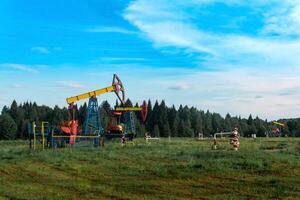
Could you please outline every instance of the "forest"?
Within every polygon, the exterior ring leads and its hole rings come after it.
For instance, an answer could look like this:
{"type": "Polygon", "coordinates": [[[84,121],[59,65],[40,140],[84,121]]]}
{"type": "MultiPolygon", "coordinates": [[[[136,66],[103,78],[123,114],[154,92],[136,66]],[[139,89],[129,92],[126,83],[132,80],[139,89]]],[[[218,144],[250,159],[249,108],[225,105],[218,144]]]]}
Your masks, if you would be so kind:
{"type": "MultiPolygon", "coordinates": [[[[182,106],[181,104],[177,109],[174,105],[168,108],[164,100],[160,102],[156,101],[153,103],[148,99],[148,115],[145,124],[142,120],[140,113],[135,113],[134,116],[138,136],[143,136],[148,131],[153,137],[198,137],[198,133],[203,133],[204,137],[209,137],[218,132],[225,132],[232,131],[233,127],[238,127],[240,132],[241,136],[248,137],[255,133],[258,137],[264,137],[269,132],[270,134],[272,127],[272,122],[255,117],[251,115],[247,118],[242,118],[239,116],[232,116],[228,114],[224,117],[217,113],[200,110],[194,107],[182,106]]],[[[27,102],[18,104],[15,100],[11,105],[3,107],[0,117],[0,140],[26,139],[28,135],[27,130],[27,123],[34,121],[38,123],[42,121],[47,121],[54,127],[59,127],[62,122],[68,120],[68,112],[67,108],[61,108],[58,106],[51,107],[44,105],[39,106],[34,102],[27,102]]],[[[280,119],[279,121],[287,125],[281,131],[283,136],[300,137],[300,119],[280,119]]],[[[104,129],[108,124],[113,107],[118,106],[118,101],[112,106],[106,100],[100,104],[101,122],[104,129]]],[[[77,118],[81,125],[84,123],[87,107],[86,103],[77,107],[77,118]]],[[[133,105],[129,98],[124,105],[129,106],[140,106],[137,104],[133,105]]]]}

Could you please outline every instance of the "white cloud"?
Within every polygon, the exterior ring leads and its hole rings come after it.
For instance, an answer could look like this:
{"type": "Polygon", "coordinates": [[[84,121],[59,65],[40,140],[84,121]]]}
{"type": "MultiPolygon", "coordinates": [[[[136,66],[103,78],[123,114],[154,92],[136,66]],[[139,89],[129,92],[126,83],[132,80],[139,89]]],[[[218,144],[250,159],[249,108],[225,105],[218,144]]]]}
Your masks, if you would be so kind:
{"type": "Polygon", "coordinates": [[[34,73],[38,73],[39,71],[36,69],[34,69],[40,66],[41,65],[28,65],[13,63],[2,63],[4,64],[0,64],[0,67],[10,68],[13,69],[26,72],[34,73]]]}
{"type": "Polygon", "coordinates": [[[182,83],[178,83],[174,85],[170,86],[169,85],[169,89],[176,90],[187,90],[191,88],[191,85],[185,82],[180,82],[182,83]]]}
{"type": "MultiPolygon", "coordinates": [[[[164,52],[171,49],[188,51],[199,55],[198,64],[215,70],[213,71],[188,70],[190,74],[171,79],[150,81],[155,87],[170,89],[170,84],[175,86],[180,82],[191,85],[193,89],[183,90],[179,93],[161,93],[165,98],[178,102],[196,106],[205,109],[209,109],[224,114],[228,112],[246,117],[251,114],[271,119],[290,117],[300,117],[300,105],[297,101],[300,97],[300,56],[300,29],[299,22],[300,2],[295,0],[263,0],[259,1],[239,0],[189,0],[185,1],[175,0],[170,3],[166,0],[149,1],[145,0],[136,0],[131,3],[124,12],[124,18],[139,29],[145,36],[153,42],[154,46],[164,52]],[[200,10],[206,11],[205,6],[214,3],[223,3],[229,6],[247,6],[255,12],[263,16],[263,25],[256,35],[251,36],[246,33],[227,33],[207,31],[194,22],[201,19],[195,18],[200,10]]],[[[218,16],[218,11],[213,14],[218,16]]]]}
{"type": "MultiPolygon", "coordinates": [[[[19,101],[36,101],[40,104],[66,106],[65,98],[69,96],[73,96],[83,92],[105,87],[110,86],[113,74],[117,73],[124,85],[126,92],[126,97],[130,98],[133,102],[141,102],[146,99],[156,100],[160,100],[164,99],[168,105],[174,104],[178,106],[182,104],[196,107],[203,110],[209,110],[220,113],[224,116],[228,112],[234,115],[240,115],[243,117],[248,117],[250,113],[254,116],[271,119],[275,119],[300,116],[300,69],[287,70],[275,69],[271,71],[264,69],[256,69],[248,66],[243,69],[238,69],[230,67],[221,71],[199,71],[198,69],[170,68],[159,68],[134,65],[99,65],[86,66],[84,73],[79,67],[72,70],[68,68],[57,68],[53,73],[39,73],[39,79],[35,79],[25,84],[30,90],[20,88],[16,88],[17,92],[11,92],[11,88],[4,84],[0,85],[1,92],[5,94],[5,104],[9,105],[14,98],[19,101]],[[76,80],[64,80],[64,74],[68,74],[73,77],[78,76],[76,80]],[[172,86],[177,88],[171,89],[172,86]],[[80,77],[77,73],[81,73],[80,77]],[[56,98],[48,98],[52,96],[56,98]]],[[[112,105],[115,101],[116,97],[114,93],[99,96],[99,101],[108,100],[112,105]]],[[[21,76],[17,74],[11,74],[12,79],[18,80],[21,76]]],[[[15,85],[18,87],[22,85],[15,85]]]]}
{"type": "Polygon", "coordinates": [[[9,87],[15,89],[22,89],[27,88],[27,86],[23,84],[13,83],[15,84],[10,84],[9,87]]]}
{"type": "Polygon", "coordinates": [[[135,33],[137,32],[126,29],[118,27],[107,27],[101,26],[97,26],[95,27],[89,28],[85,30],[86,32],[97,33],[113,33],[130,34],[137,34],[135,33]]]}
{"type": "Polygon", "coordinates": [[[32,47],[31,50],[32,51],[43,54],[49,54],[50,52],[51,51],[47,48],[45,47],[35,46],[37,47],[32,47]]]}
{"type": "Polygon", "coordinates": [[[86,87],[83,85],[83,84],[75,82],[76,81],[59,81],[56,83],[60,86],[67,87],[65,88],[78,89],[82,89],[86,87]]]}
{"type": "MultiPolygon", "coordinates": [[[[240,115],[247,118],[250,114],[263,118],[272,119],[295,117],[300,117],[300,69],[287,70],[277,69],[270,71],[267,69],[258,69],[247,66],[242,69],[230,67],[220,71],[201,71],[197,69],[171,68],[162,68],[144,67],[132,65],[125,65],[131,70],[124,70],[121,64],[118,68],[118,74],[124,84],[126,91],[126,96],[135,102],[140,102],[145,99],[160,100],[164,99],[168,105],[174,104],[178,106],[182,104],[196,107],[203,110],[209,110],[220,113],[224,116],[228,113],[235,115],[240,115]]],[[[115,68],[111,67],[105,70],[106,75],[87,72],[89,77],[92,73],[95,77],[90,80],[107,80],[102,84],[102,87],[107,85],[107,81],[115,71],[115,68]]],[[[86,83],[91,88],[96,88],[100,86],[95,81],[95,84],[86,83]]],[[[110,94],[110,102],[115,102],[115,96],[110,94]]],[[[105,95],[104,100],[109,97],[105,95]]]]}
{"type": "Polygon", "coordinates": [[[255,98],[258,99],[262,98],[264,97],[260,95],[256,95],[255,98]]]}
{"type": "MultiPolygon", "coordinates": [[[[259,116],[263,118],[274,119],[290,117],[299,117],[300,113],[300,105],[299,101],[300,97],[300,69],[296,69],[291,71],[285,71],[275,70],[271,73],[267,70],[248,68],[242,69],[228,69],[221,71],[202,72],[195,70],[188,75],[179,76],[170,78],[166,77],[165,80],[149,80],[150,84],[155,88],[160,88],[163,92],[158,97],[165,99],[170,103],[176,103],[177,105],[181,103],[200,108],[204,110],[209,109],[222,114],[231,113],[234,115],[239,115],[246,117],[250,114],[259,116]],[[172,93],[166,92],[164,88],[169,88],[170,84],[176,86],[180,82],[190,86],[185,90],[181,90],[179,94],[176,90],[172,93]]],[[[173,72],[176,73],[176,68],[173,72]]]]}
{"type": "Polygon", "coordinates": [[[49,54],[53,52],[54,51],[58,52],[62,51],[62,47],[56,47],[50,48],[38,46],[34,47],[33,48],[32,46],[31,51],[42,54],[49,54]]]}
{"type": "Polygon", "coordinates": [[[291,66],[300,66],[300,40],[288,38],[284,35],[280,37],[271,37],[271,34],[287,32],[298,34],[300,20],[298,12],[300,6],[298,2],[290,0],[254,1],[250,2],[245,0],[243,1],[230,0],[232,1],[210,0],[189,0],[184,2],[175,0],[172,4],[165,0],[157,0],[155,3],[144,0],[136,0],[129,5],[124,14],[124,18],[130,22],[145,34],[145,36],[152,40],[156,48],[173,47],[187,49],[192,52],[197,53],[205,53],[209,55],[205,57],[201,57],[201,61],[206,61],[208,66],[217,62],[223,66],[230,63],[236,63],[236,66],[243,67],[243,65],[263,66],[264,67],[277,66],[282,67],[282,65],[291,66]],[[256,37],[243,34],[230,33],[224,34],[208,32],[199,28],[197,24],[191,22],[194,12],[184,10],[193,6],[197,7],[216,2],[220,2],[228,4],[243,4],[253,7],[253,10],[263,9],[265,25],[261,31],[265,35],[260,35],[256,37]],[[288,10],[280,14],[279,8],[288,10]],[[271,10],[270,5],[274,5],[271,10]],[[287,25],[283,24],[287,22],[287,25]]]}
{"type": "Polygon", "coordinates": [[[300,34],[300,3],[299,1],[291,0],[284,0],[280,6],[276,7],[269,12],[265,13],[265,26],[262,32],[267,34],[272,33],[270,34],[274,33],[285,36],[291,36],[295,35],[299,36],[300,34]]]}

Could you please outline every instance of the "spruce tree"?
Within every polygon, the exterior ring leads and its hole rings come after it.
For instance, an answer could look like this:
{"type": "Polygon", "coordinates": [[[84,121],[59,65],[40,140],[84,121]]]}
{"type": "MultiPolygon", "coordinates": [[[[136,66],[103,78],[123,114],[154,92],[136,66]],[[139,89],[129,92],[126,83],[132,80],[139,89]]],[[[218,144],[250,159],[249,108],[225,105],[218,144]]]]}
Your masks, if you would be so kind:
{"type": "Polygon", "coordinates": [[[153,136],[156,137],[160,137],[160,132],[159,127],[156,123],[154,126],[153,132],[153,136]]]}
{"type": "Polygon", "coordinates": [[[16,139],[17,133],[17,125],[12,117],[7,113],[0,116],[0,139],[3,140],[11,140],[16,139]]]}
{"type": "Polygon", "coordinates": [[[150,132],[154,132],[154,126],[157,125],[159,129],[159,122],[160,124],[159,119],[160,121],[159,106],[158,101],[156,101],[154,105],[153,110],[151,115],[151,119],[149,119],[151,124],[150,131],[150,132]]]}
{"type": "Polygon", "coordinates": [[[169,123],[168,120],[168,113],[165,102],[163,99],[160,105],[159,104],[158,115],[159,116],[158,123],[160,131],[160,136],[163,137],[167,137],[171,134],[170,129],[169,123]]]}
{"type": "Polygon", "coordinates": [[[212,121],[212,117],[210,112],[209,111],[209,110],[205,113],[204,118],[204,134],[205,136],[209,136],[213,134],[214,132],[213,133],[212,121]]]}
{"type": "Polygon", "coordinates": [[[147,104],[148,110],[147,108],[148,112],[146,122],[146,127],[147,131],[151,132],[152,130],[153,125],[152,116],[152,104],[150,99],[149,99],[147,104]]]}
{"type": "Polygon", "coordinates": [[[232,127],[233,129],[231,122],[231,117],[229,113],[227,115],[226,113],[225,122],[224,120],[225,125],[224,128],[224,132],[228,132],[232,131],[232,127]]]}

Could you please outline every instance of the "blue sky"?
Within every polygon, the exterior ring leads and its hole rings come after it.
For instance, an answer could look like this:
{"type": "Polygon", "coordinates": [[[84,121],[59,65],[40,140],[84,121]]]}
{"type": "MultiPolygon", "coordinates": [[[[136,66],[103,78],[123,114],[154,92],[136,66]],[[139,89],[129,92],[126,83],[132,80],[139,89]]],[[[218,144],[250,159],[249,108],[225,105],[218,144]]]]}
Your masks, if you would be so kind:
{"type": "MultiPolygon", "coordinates": [[[[134,101],[140,102],[144,99],[165,99],[168,104],[196,106],[200,109],[214,111],[223,114],[230,113],[247,117],[250,113],[264,118],[273,119],[300,116],[300,37],[300,2],[293,0],[175,0],[170,1],[166,0],[83,0],[73,1],[47,0],[43,1],[35,0],[2,0],[0,4],[0,108],[4,105],[9,105],[14,98],[19,102],[28,101],[35,101],[40,104],[65,106],[65,97],[110,85],[113,73],[120,75],[126,88],[127,96],[134,101]]],[[[107,99],[113,103],[116,97],[112,94],[100,96],[100,100],[107,99]]]]}

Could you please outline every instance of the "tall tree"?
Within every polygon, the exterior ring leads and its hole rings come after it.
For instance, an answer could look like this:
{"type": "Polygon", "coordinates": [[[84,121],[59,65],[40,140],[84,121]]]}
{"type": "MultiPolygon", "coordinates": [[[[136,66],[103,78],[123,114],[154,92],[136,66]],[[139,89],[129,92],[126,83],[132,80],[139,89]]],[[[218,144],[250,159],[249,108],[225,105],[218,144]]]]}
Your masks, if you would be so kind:
{"type": "Polygon", "coordinates": [[[232,131],[231,117],[229,113],[227,114],[226,114],[224,122],[224,131],[227,132],[232,131]]]}
{"type": "Polygon", "coordinates": [[[200,112],[194,107],[193,106],[190,110],[191,116],[191,126],[194,133],[194,136],[198,135],[198,133],[202,133],[202,120],[200,112]]]}
{"type": "Polygon", "coordinates": [[[160,132],[159,127],[156,123],[154,126],[153,133],[152,135],[155,137],[160,137],[160,132]]]}
{"type": "Polygon", "coordinates": [[[179,115],[180,114],[176,113],[175,118],[172,125],[171,132],[171,136],[174,137],[180,136],[179,135],[179,124],[180,122],[179,115]]]}
{"type": "Polygon", "coordinates": [[[215,113],[213,113],[212,118],[212,122],[213,132],[217,132],[221,131],[220,128],[222,124],[222,118],[219,114],[215,113]]]}
{"type": "Polygon", "coordinates": [[[0,139],[9,140],[16,139],[17,135],[17,125],[11,116],[7,113],[0,116],[0,139]]]}
{"type": "Polygon", "coordinates": [[[205,136],[209,136],[213,134],[212,118],[212,116],[210,112],[209,111],[208,109],[204,116],[204,134],[205,136]]]}
{"type": "Polygon", "coordinates": [[[180,106],[179,111],[180,122],[179,125],[179,134],[184,137],[190,137],[194,135],[194,133],[191,126],[191,116],[189,108],[186,106],[184,107],[180,106]]]}
{"type": "MultiPolygon", "coordinates": [[[[150,132],[154,135],[159,133],[160,136],[166,137],[170,135],[174,137],[189,137],[195,135],[200,132],[207,136],[211,135],[218,131],[231,131],[233,127],[238,127],[242,135],[249,136],[254,133],[257,133],[257,136],[264,136],[266,131],[271,131],[272,123],[257,117],[253,119],[251,114],[247,119],[239,117],[233,117],[228,114],[223,118],[220,114],[216,113],[205,112],[194,107],[190,108],[189,107],[180,105],[178,110],[174,107],[176,106],[168,107],[163,100],[159,105],[157,100],[152,108],[150,99],[148,102],[148,115],[146,125],[144,125],[139,113],[135,113],[133,116],[135,120],[137,133],[141,135],[146,131],[150,132]]],[[[44,105],[39,106],[34,102],[27,102],[18,105],[17,101],[13,101],[10,107],[3,106],[1,118],[5,118],[4,122],[11,125],[9,130],[13,130],[14,124],[17,124],[17,134],[10,134],[4,138],[16,138],[18,139],[26,137],[27,123],[34,121],[38,123],[42,121],[47,121],[53,126],[59,126],[61,122],[68,119],[68,115],[67,108],[61,108],[57,106],[53,108],[44,105]]],[[[298,119],[282,119],[278,121],[285,123],[286,127],[282,129],[283,135],[296,136],[300,137],[300,118],[298,119]]],[[[111,117],[111,107],[107,101],[104,101],[101,105],[101,121],[104,128],[106,128],[106,126],[111,117]]],[[[83,125],[86,114],[86,104],[79,107],[77,117],[80,125],[83,125]]],[[[128,99],[126,103],[128,106],[132,106],[132,102],[128,99]]],[[[2,132],[2,135],[0,139],[4,139],[2,132]]]]}
{"type": "Polygon", "coordinates": [[[157,100],[154,105],[153,110],[151,115],[150,122],[149,122],[151,126],[150,125],[150,130],[148,131],[153,132],[154,130],[155,123],[159,128],[160,113],[159,115],[160,108],[159,110],[159,104],[157,100]]]}
{"type": "Polygon", "coordinates": [[[159,115],[159,123],[158,123],[160,131],[160,136],[163,137],[167,137],[171,135],[170,126],[169,127],[168,116],[168,111],[164,100],[162,100],[161,104],[159,106],[159,111],[158,109],[159,115]]]}
{"type": "MultiPolygon", "coordinates": [[[[175,131],[174,129],[174,125],[177,126],[178,126],[178,124],[174,124],[176,118],[176,114],[177,112],[175,107],[174,105],[169,109],[168,110],[167,116],[169,125],[172,133],[173,133],[172,136],[174,136],[173,130],[174,131],[175,131]]],[[[177,127],[176,128],[177,130],[177,127]]]]}
{"type": "MultiPolygon", "coordinates": [[[[106,128],[110,120],[112,114],[111,113],[112,108],[111,107],[109,103],[107,102],[109,101],[103,101],[100,107],[101,119],[101,124],[104,129],[106,128]]],[[[129,99],[128,99],[126,103],[131,103],[129,99]]]]}
{"type": "Polygon", "coordinates": [[[147,110],[148,110],[147,118],[146,123],[146,129],[149,131],[151,131],[153,126],[152,115],[152,104],[150,99],[149,98],[147,105],[148,103],[147,107],[148,106],[147,110]]]}

